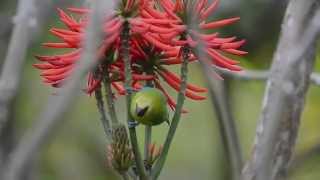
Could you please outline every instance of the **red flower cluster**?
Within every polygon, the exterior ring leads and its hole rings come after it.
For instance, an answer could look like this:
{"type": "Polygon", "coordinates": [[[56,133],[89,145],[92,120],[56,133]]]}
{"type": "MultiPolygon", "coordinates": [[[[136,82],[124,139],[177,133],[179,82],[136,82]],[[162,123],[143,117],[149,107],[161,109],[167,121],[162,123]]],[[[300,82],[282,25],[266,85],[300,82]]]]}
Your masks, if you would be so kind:
{"type": "MultiPolygon", "coordinates": [[[[108,76],[114,89],[121,95],[125,94],[124,81],[124,63],[121,54],[121,34],[125,23],[129,23],[130,33],[130,60],[132,68],[132,89],[139,89],[143,87],[145,81],[149,81],[166,95],[168,99],[169,106],[174,109],[176,104],[172,97],[170,97],[161,83],[161,79],[174,89],[179,91],[181,80],[178,75],[168,70],[167,66],[183,63],[180,52],[182,47],[188,47],[191,49],[188,60],[191,62],[199,60],[198,55],[195,50],[202,42],[204,46],[201,50],[206,56],[206,60],[210,60],[212,64],[220,67],[235,71],[242,70],[237,66],[238,62],[229,58],[225,54],[243,55],[247,53],[238,49],[243,45],[244,40],[236,41],[234,37],[223,38],[219,37],[218,33],[206,33],[206,30],[218,28],[233,23],[240,18],[234,18],[211,22],[206,22],[206,20],[216,8],[219,0],[215,0],[212,4],[208,4],[207,0],[195,0],[191,1],[175,0],[126,0],[119,3],[118,8],[113,14],[105,18],[105,22],[102,27],[106,34],[97,53],[97,60],[101,61],[95,71],[88,74],[88,86],[86,90],[89,94],[95,91],[100,86],[104,76],[108,76]],[[196,26],[192,25],[196,22],[196,26]]],[[[75,65],[79,59],[83,50],[82,43],[85,28],[88,23],[88,15],[91,9],[79,8],[68,8],[68,11],[81,16],[80,18],[75,18],[62,10],[58,9],[61,21],[66,25],[66,29],[53,28],[49,31],[63,41],[60,43],[43,43],[44,46],[52,48],[68,48],[72,50],[67,53],[59,55],[43,56],[35,56],[44,63],[34,64],[35,67],[41,70],[44,82],[55,87],[60,87],[67,76],[73,71],[75,65]]],[[[208,91],[206,89],[192,84],[187,84],[186,97],[195,100],[202,100],[206,98],[198,94],[208,91]]]]}

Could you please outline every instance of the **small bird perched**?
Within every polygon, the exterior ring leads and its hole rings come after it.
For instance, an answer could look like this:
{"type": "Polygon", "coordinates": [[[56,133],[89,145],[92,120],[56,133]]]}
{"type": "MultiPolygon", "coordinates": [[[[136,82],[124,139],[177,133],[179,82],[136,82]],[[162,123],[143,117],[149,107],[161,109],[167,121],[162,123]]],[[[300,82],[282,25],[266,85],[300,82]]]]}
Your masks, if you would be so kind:
{"type": "Polygon", "coordinates": [[[130,107],[130,112],[133,119],[138,122],[145,125],[152,126],[158,125],[164,122],[165,121],[169,122],[169,116],[167,106],[167,100],[163,93],[159,90],[155,88],[146,87],[139,91],[133,96],[130,107]]]}

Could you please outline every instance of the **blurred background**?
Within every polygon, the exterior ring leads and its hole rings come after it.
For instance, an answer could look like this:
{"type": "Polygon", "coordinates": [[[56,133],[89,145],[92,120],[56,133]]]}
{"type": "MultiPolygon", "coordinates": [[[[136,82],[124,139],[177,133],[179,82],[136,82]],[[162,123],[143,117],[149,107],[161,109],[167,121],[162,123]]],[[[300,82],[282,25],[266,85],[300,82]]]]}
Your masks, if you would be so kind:
{"type": "MultiPolygon", "coordinates": [[[[85,95],[80,88],[77,94],[77,99],[64,118],[64,122],[55,133],[54,137],[48,140],[47,146],[41,152],[33,152],[40,156],[34,167],[29,170],[33,175],[34,179],[44,180],[68,180],[73,179],[82,180],[95,179],[93,180],[115,179],[121,179],[108,168],[106,158],[106,144],[104,132],[99,120],[99,114],[96,108],[95,98],[85,95]]],[[[208,180],[227,180],[229,176],[223,149],[215,112],[209,99],[201,102],[187,101],[186,106],[190,113],[184,114],[169,154],[167,163],[159,179],[180,179],[191,180],[195,179],[208,180]]],[[[13,148],[17,141],[33,124],[46,103],[49,96],[55,93],[55,89],[45,85],[41,81],[38,71],[31,66],[36,61],[33,55],[38,54],[49,54],[55,52],[41,47],[41,43],[57,39],[48,33],[50,27],[63,27],[58,18],[56,7],[64,8],[81,4],[78,0],[76,4],[70,0],[56,0],[49,3],[39,1],[37,12],[42,14],[40,20],[36,22],[38,28],[30,35],[33,41],[28,50],[28,58],[23,71],[23,77],[11,122],[4,133],[0,135],[1,141],[0,148],[2,153],[8,153],[13,148]]],[[[223,29],[222,35],[236,35],[247,40],[245,50],[249,51],[249,55],[239,60],[245,69],[268,69],[275,49],[287,1],[267,0],[221,0],[220,8],[211,19],[216,19],[237,16],[241,16],[241,22],[223,29]]],[[[290,170],[289,180],[315,180],[320,178],[320,148],[314,149],[316,145],[320,146],[320,115],[319,111],[320,103],[320,87],[311,86],[309,90],[297,144],[295,157],[298,157],[290,170]]],[[[256,125],[259,116],[265,86],[265,82],[249,81],[239,81],[226,79],[227,91],[236,123],[244,157],[248,158],[254,138],[256,125]]],[[[0,67],[3,62],[12,27],[12,21],[16,8],[16,1],[10,0],[0,0],[0,67]]],[[[191,64],[189,75],[190,82],[206,87],[198,64],[191,64]]],[[[154,135],[153,139],[158,145],[162,143],[168,129],[168,125],[164,124],[154,128],[154,135]]],[[[124,119],[124,98],[118,98],[116,106],[120,119],[124,119]]],[[[318,52],[315,71],[319,70],[320,51],[318,52]]],[[[142,143],[144,129],[140,127],[138,132],[142,143]]]]}

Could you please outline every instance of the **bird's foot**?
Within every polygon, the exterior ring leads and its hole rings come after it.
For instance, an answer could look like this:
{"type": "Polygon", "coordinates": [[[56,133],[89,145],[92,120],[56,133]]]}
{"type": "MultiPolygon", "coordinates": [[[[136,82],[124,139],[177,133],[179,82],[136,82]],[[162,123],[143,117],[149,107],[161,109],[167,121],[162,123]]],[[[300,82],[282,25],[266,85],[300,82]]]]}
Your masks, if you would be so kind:
{"type": "Polygon", "coordinates": [[[139,125],[139,123],[135,121],[130,121],[129,120],[128,125],[129,130],[130,128],[134,128],[139,125]]]}

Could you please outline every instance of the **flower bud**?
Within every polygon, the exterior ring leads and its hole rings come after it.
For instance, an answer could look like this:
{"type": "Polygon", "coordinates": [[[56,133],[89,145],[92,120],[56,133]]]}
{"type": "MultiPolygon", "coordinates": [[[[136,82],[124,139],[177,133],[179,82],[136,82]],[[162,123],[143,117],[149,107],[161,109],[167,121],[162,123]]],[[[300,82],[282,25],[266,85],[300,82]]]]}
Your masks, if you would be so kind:
{"type": "Polygon", "coordinates": [[[112,142],[108,147],[108,159],[111,166],[116,170],[121,173],[127,171],[133,163],[133,155],[131,147],[129,141],[126,129],[124,125],[119,125],[115,127],[114,127],[112,131],[112,142]]]}

